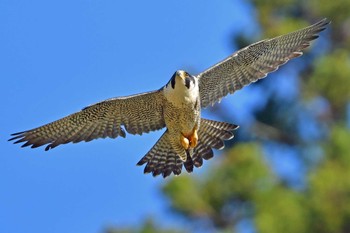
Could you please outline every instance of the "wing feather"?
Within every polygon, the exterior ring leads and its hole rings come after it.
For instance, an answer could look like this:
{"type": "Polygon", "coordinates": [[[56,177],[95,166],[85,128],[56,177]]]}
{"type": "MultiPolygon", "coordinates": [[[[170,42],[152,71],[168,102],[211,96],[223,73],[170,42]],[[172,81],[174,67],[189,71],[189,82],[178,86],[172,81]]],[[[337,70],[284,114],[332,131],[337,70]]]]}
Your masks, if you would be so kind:
{"type": "Polygon", "coordinates": [[[218,101],[231,92],[231,94],[249,84],[267,76],[267,74],[274,71],[291,59],[302,55],[302,50],[310,45],[310,42],[318,37],[318,33],[324,30],[329,21],[326,18],[312,25],[297,31],[271,39],[266,39],[248,46],[236,52],[227,58],[198,75],[201,100],[201,106],[205,107],[218,101]]]}
{"type": "Polygon", "coordinates": [[[75,143],[83,141],[90,141],[94,139],[107,137],[114,138],[120,136],[125,137],[125,132],[122,126],[124,126],[127,132],[133,134],[140,134],[145,133],[163,128],[165,124],[163,116],[163,96],[160,90],[151,92],[126,97],[114,98],[103,101],[87,107],[80,111],[58,120],[31,130],[21,132],[12,134],[10,141],[15,140],[15,143],[23,143],[22,147],[30,146],[34,148],[47,144],[45,150],[53,148],[59,145],[71,142],[75,143]]]}

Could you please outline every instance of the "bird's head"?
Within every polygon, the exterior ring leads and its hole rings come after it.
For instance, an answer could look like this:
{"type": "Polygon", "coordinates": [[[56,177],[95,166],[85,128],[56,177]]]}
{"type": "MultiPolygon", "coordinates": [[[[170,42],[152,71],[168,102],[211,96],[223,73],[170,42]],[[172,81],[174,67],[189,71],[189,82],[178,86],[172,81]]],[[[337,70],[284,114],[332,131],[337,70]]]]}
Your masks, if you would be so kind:
{"type": "Polygon", "coordinates": [[[166,88],[179,89],[184,89],[184,88],[188,89],[192,89],[197,85],[196,80],[196,78],[185,71],[181,70],[177,70],[173,75],[166,86],[166,88]]]}
{"type": "Polygon", "coordinates": [[[169,81],[164,88],[164,93],[167,99],[175,104],[179,104],[180,106],[185,102],[196,102],[199,96],[199,92],[198,81],[196,77],[191,75],[185,71],[181,70],[177,70],[173,75],[169,81]]]}

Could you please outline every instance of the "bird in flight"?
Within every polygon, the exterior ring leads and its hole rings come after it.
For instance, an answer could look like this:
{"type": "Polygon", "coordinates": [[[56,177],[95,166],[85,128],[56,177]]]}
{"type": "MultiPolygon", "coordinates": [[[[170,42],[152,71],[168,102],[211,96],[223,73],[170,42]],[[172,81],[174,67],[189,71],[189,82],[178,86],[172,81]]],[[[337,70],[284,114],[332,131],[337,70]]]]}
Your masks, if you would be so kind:
{"type": "Polygon", "coordinates": [[[165,132],[151,149],[136,165],[141,165],[145,164],[144,173],[151,173],[156,176],[161,174],[164,178],[173,173],[178,176],[184,167],[187,172],[192,172],[194,167],[200,167],[203,163],[203,159],[207,160],[213,157],[213,149],[224,149],[224,140],[229,140],[233,138],[233,131],[239,127],[233,124],[201,118],[201,109],[220,101],[223,97],[234,92],[251,83],[263,78],[291,59],[302,55],[302,50],[310,45],[311,41],[318,38],[318,33],[324,30],[329,22],[326,18],[308,27],[275,38],[263,40],[248,46],[234,53],[222,61],[197,75],[192,75],[185,71],[181,70],[176,71],[166,85],[157,90],[124,97],[111,98],[84,108],[80,111],[48,124],[29,130],[12,134],[10,141],[14,140],[14,143],[24,143],[22,147],[30,146],[34,148],[46,145],[45,150],[52,149],[59,145],[71,142],[76,143],[83,141],[87,142],[99,138],[108,138],[126,137],[126,132],[135,135],[166,128],[165,132]]]}

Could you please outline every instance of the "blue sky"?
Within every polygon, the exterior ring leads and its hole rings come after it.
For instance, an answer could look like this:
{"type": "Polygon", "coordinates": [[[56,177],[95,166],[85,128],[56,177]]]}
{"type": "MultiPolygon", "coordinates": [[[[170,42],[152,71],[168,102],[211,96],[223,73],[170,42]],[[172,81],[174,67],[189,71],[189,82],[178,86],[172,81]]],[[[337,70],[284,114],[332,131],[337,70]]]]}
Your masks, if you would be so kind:
{"type": "MultiPolygon", "coordinates": [[[[68,144],[47,152],[40,148],[34,150],[27,148],[23,149],[6,141],[11,133],[33,128],[68,115],[88,105],[108,98],[127,95],[157,89],[166,83],[176,69],[184,69],[197,73],[219,61],[233,52],[230,39],[233,33],[242,32],[253,33],[254,12],[238,0],[206,1],[171,0],[167,1],[95,1],[91,0],[69,1],[0,1],[0,63],[2,120],[1,127],[0,186],[0,232],[42,232],[59,233],[80,232],[89,233],[98,232],[108,225],[129,225],[138,223],[148,214],[171,224],[173,217],[168,214],[167,203],[156,188],[166,181],[159,177],[155,179],[149,175],[143,175],[143,168],[134,165],[155,143],[161,132],[115,139],[97,140],[88,143],[68,144]]],[[[239,97],[243,104],[246,91],[241,91],[234,97],[226,98],[224,104],[239,97]]],[[[241,115],[231,121],[239,124],[241,115]]]]}

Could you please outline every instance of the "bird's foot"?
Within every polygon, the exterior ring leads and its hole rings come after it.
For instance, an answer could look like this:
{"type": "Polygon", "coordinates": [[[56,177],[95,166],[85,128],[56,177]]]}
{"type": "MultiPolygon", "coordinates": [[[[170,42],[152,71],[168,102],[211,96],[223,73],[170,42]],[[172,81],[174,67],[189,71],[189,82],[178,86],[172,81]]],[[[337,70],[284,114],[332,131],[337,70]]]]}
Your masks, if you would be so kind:
{"type": "Polygon", "coordinates": [[[187,150],[189,148],[190,142],[188,138],[181,134],[180,139],[180,141],[184,149],[187,150]]]}
{"type": "Polygon", "coordinates": [[[195,127],[192,133],[189,137],[188,139],[189,141],[189,147],[191,148],[195,148],[197,146],[198,142],[198,135],[197,130],[195,127]]]}
{"type": "Polygon", "coordinates": [[[197,146],[198,142],[198,135],[197,130],[195,127],[191,133],[192,134],[187,135],[181,134],[180,140],[181,142],[181,144],[185,150],[189,149],[190,148],[195,148],[197,146]]]}

